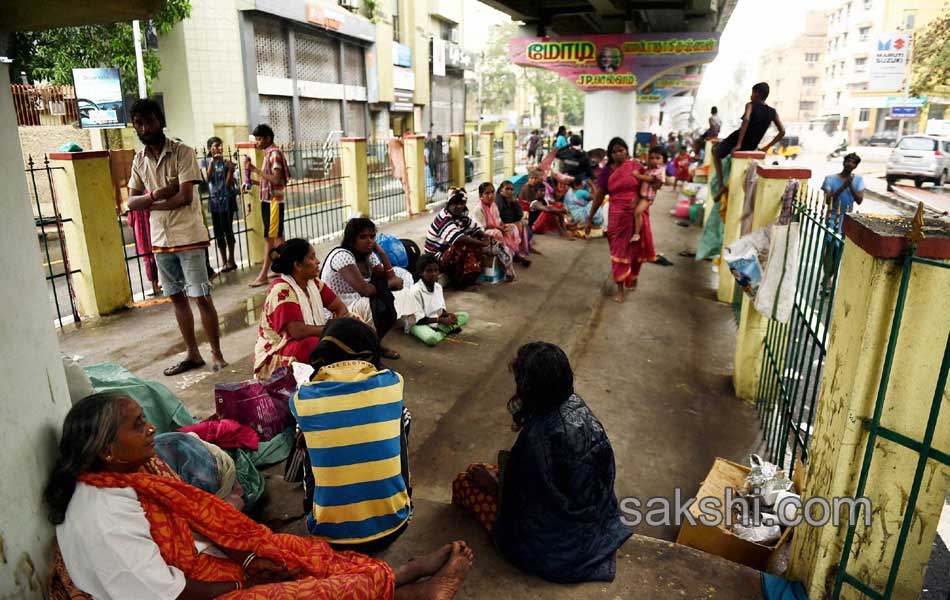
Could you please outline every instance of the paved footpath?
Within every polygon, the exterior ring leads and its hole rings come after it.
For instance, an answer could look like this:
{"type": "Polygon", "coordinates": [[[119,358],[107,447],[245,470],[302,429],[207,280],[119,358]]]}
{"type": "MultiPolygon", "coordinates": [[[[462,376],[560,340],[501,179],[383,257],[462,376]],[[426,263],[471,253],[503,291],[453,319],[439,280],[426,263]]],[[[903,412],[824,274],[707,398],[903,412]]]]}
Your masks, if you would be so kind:
{"type": "MultiPolygon", "coordinates": [[[[481,287],[477,292],[448,292],[449,309],[469,311],[473,322],[461,333],[430,349],[394,330],[385,340],[404,357],[388,364],[406,378],[406,401],[414,416],[410,445],[416,513],[409,529],[382,557],[395,563],[452,539],[466,538],[477,552],[477,565],[459,596],[465,598],[719,598],[733,600],[760,597],[756,571],[674,544],[677,527],[641,527],[620,552],[616,581],[559,587],[522,574],[496,555],[486,534],[464,513],[449,504],[451,479],[471,462],[493,461],[498,451],[514,443],[506,402],[515,388],[507,366],[519,345],[532,340],[551,341],[566,349],[575,371],[576,389],[606,426],[616,454],[618,496],[671,497],[678,488],[687,499],[696,492],[716,456],[744,463],[755,446],[758,428],[754,407],[733,397],[731,379],[735,327],[729,306],[716,302],[712,264],[678,256],[679,251],[693,248],[700,228],[680,228],[668,214],[675,200],[666,189],[659,194],[652,217],[658,249],[675,263],[674,267],[644,266],[639,289],[622,306],[609,301],[609,262],[606,240],[568,241],[539,235],[538,246],[541,252],[530,269],[519,268],[517,283],[481,287]]],[[[167,379],[160,371],[180,358],[183,350],[169,305],[162,304],[127,312],[64,334],[62,342],[65,353],[82,356],[82,365],[113,359],[143,377],[165,382],[200,417],[213,413],[213,384],[249,378],[262,294],[243,285],[253,274],[229,274],[229,282],[214,291],[225,333],[222,345],[231,367],[218,374],[205,370],[167,379]]],[[[258,518],[288,531],[303,531],[299,489],[283,483],[280,467],[268,471],[266,504],[258,518]]],[[[421,241],[431,216],[423,216],[384,227],[388,233],[421,241]]],[[[317,253],[323,257],[331,247],[323,246],[317,253]]]]}

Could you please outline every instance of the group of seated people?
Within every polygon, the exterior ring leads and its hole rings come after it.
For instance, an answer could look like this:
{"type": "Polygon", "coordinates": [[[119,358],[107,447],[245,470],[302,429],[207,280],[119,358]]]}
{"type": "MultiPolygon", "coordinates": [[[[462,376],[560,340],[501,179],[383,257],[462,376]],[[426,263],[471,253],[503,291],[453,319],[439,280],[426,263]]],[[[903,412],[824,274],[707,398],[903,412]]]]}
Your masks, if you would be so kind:
{"type": "MultiPolygon", "coordinates": [[[[311,537],[279,534],[254,521],[220,496],[185,482],[182,475],[156,456],[155,431],[136,402],[119,392],[98,393],[75,403],[65,420],[57,459],[44,495],[56,533],[54,569],[50,581],[51,599],[285,599],[408,598],[447,600],[455,595],[473,564],[474,554],[465,541],[453,541],[396,569],[367,555],[388,547],[409,527],[412,508],[403,377],[382,366],[380,342],[371,327],[357,319],[342,317],[327,322],[310,358],[315,374],[299,388],[290,405],[308,449],[304,491],[311,537]]],[[[452,503],[471,512],[488,533],[499,552],[523,571],[553,582],[611,581],[616,573],[616,551],[633,532],[623,524],[614,488],[615,466],[613,451],[602,425],[574,389],[574,377],[566,354],[554,344],[535,342],[521,346],[510,366],[516,390],[507,404],[518,438],[510,450],[500,452],[498,464],[473,463],[452,482],[452,503]]]]}

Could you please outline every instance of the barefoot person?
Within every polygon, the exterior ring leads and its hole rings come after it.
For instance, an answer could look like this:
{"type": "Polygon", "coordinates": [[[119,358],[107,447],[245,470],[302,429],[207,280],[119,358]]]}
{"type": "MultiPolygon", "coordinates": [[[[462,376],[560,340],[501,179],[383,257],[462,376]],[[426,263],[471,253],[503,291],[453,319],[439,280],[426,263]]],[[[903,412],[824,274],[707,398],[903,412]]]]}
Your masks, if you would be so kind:
{"type": "Polygon", "coordinates": [[[457,592],[472,564],[474,554],[463,541],[452,542],[395,570],[383,562],[355,552],[336,552],[322,540],[273,533],[218,497],[181,481],[155,454],[154,431],[136,402],[116,392],[88,396],[72,407],[65,420],[57,458],[44,493],[50,520],[57,530],[50,586],[50,598],[113,600],[137,599],[240,600],[304,598],[322,600],[358,598],[448,600],[457,592]]]}
{"type": "Polygon", "coordinates": [[[499,453],[500,465],[474,464],[455,479],[452,486],[452,503],[471,511],[492,536],[495,545],[503,555],[522,570],[554,582],[613,581],[616,569],[615,552],[633,532],[620,521],[620,510],[614,490],[615,470],[614,453],[603,426],[573,388],[574,378],[567,356],[558,346],[534,341],[519,348],[510,368],[514,375],[517,390],[508,405],[518,437],[510,452],[499,453]]]}
{"type": "Polygon", "coordinates": [[[262,219],[265,241],[264,258],[259,276],[249,286],[259,287],[267,284],[271,261],[270,254],[272,250],[284,242],[284,212],[285,188],[289,175],[289,169],[283,152],[274,142],[274,132],[267,124],[260,124],[253,131],[256,149],[264,152],[263,166],[259,169],[250,161],[245,162],[249,171],[259,176],[262,219]]]}
{"type": "Polygon", "coordinates": [[[134,103],[130,111],[133,125],[140,140],[146,146],[133,157],[129,186],[129,210],[148,210],[151,240],[163,294],[171,298],[177,322],[186,347],[186,356],[181,362],[164,370],[165,376],[173,376],[205,365],[197,344],[189,298],[193,298],[200,312],[202,324],[211,347],[213,368],[216,372],[227,365],[221,352],[218,315],[211,297],[212,290],[207,265],[208,231],[203,218],[196,185],[202,178],[194,150],[164,135],[165,117],[158,103],[149,99],[140,99],[134,103]]]}
{"type": "MultiPolygon", "coordinates": [[[[597,192],[590,212],[594,215],[603,202],[605,195],[609,195],[608,222],[606,234],[609,243],[612,273],[617,290],[613,300],[621,304],[624,299],[624,290],[635,288],[640,270],[643,245],[639,242],[632,241],[635,231],[635,216],[642,183],[635,175],[644,169],[641,164],[630,159],[627,143],[617,136],[609,142],[608,149],[610,163],[602,171],[597,184],[597,192]]],[[[593,224],[589,217],[586,227],[588,233],[593,224]]]]}

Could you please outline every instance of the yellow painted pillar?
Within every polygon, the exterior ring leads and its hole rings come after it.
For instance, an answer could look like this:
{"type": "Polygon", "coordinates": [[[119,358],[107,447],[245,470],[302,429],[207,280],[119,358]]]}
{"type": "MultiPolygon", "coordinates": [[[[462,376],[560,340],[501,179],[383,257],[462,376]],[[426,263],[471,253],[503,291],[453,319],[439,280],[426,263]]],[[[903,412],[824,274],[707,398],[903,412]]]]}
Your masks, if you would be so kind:
{"type": "Polygon", "coordinates": [[[411,214],[422,213],[426,211],[425,172],[426,167],[424,153],[425,135],[412,135],[404,137],[404,152],[407,168],[409,183],[411,214]]]}
{"type": "Polygon", "coordinates": [[[465,184],[465,167],[464,163],[465,155],[465,133],[452,133],[450,137],[449,160],[450,158],[450,186],[464,188],[465,184]]]}
{"type": "Polygon", "coordinates": [[[719,142],[719,138],[710,138],[705,141],[704,157],[703,166],[709,166],[709,173],[707,179],[707,200],[704,205],[704,224],[708,222],[713,206],[712,180],[715,175],[712,154],[714,145],[719,142]]]}
{"type": "MultiPolygon", "coordinates": [[[[242,199],[245,203],[251,207],[250,211],[245,213],[245,224],[247,231],[248,257],[249,264],[258,264],[263,262],[265,242],[264,229],[261,212],[260,187],[256,177],[252,177],[253,184],[250,190],[242,195],[242,199]]],[[[239,170],[242,186],[244,181],[244,158],[249,157],[259,169],[263,164],[263,152],[256,149],[254,142],[236,142],[238,155],[237,160],[237,166],[239,170]]]]}
{"type": "Polygon", "coordinates": [[[513,177],[515,173],[516,155],[516,135],[514,131],[505,131],[503,134],[503,145],[505,158],[504,163],[504,177],[508,179],[513,177]]]}
{"type": "Polygon", "coordinates": [[[126,306],[132,299],[126,266],[122,238],[117,222],[115,199],[108,151],[53,153],[49,155],[54,176],[54,190],[61,216],[66,221],[63,225],[70,268],[79,270],[72,278],[79,310],[82,314],[95,317],[113,312],[126,306]]]}
{"type": "Polygon", "coordinates": [[[481,170],[481,180],[473,183],[478,184],[484,181],[493,181],[494,159],[493,161],[494,145],[494,133],[490,131],[486,132],[482,132],[479,140],[480,148],[481,170]]]}
{"type": "MultiPolygon", "coordinates": [[[[897,258],[907,248],[908,240],[892,232],[910,229],[910,223],[878,220],[859,214],[845,216],[844,232],[847,237],[840,265],[820,394],[817,405],[802,498],[854,497],[869,435],[862,425],[873,416],[903,268],[897,258]]],[[[950,328],[950,269],[917,263],[912,268],[880,424],[916,441],[922,441],[950,328]]],[[[878,436],[864,494],[873,509],[871,527],[865,527],[863,517],[856,529],[847,572],[880,592],[884,589],[918,460],[918,454],[878,436]]],[[[915,599],[919,596],[950,479],[950,469],[931,459],[927,464],[892,599],[915,599]]],[[[846,518],[837,526],[812,527],[804,523],[797,527],[792,541],[790,577],[802,581],[812,600],[828,598],[842,554],[847,528],[846,518]]],[[[918,246],[918,255],[950,264],[950,231],[933,220],[927,239],[918,246]]],[[[950,450],[947,399],[950,389],[943,390],[943,404],[932,445],[943,452],[950,450]]],[[[841,598],[864,598],[846,585],[841,598]]]]}
{"type": "Polygon", "coordinates": [[[225,153],[228,153],[236,148],[237,143],[242,143],[248,140],[249,133],[249,129],[246,124],[234,123],[216,123],[213,125],[214,135],[222,139],[222,145],[225,153]]]}
{"type": "MultiPolygon", "coordinates": [[[[733,151],[732,156],[731,170],[728,180],[729,187],[726,216],[724,220],[723,239],[723,248],[740,238],[740,223],[744,205],[745,193],[743,185],[747,169],[753,160],[765,160],[765,153],[756,151],[745,152],[733,151]]],[[[721,302],[732,303],[735,285],[735,279],[723,261],[719,267],[719,284],[716,298],[721,302]]]]}
{"type": "Polygon", "coordinates": [[[343,201],[347,209],[347,218],[358,216],[372,217],[370,209],[368,179],[367,147],[365,138],[341,138],[340,143],[340,149],[343,201]]]}
{"type": "MultiPolygon", "coordinates": [[[[736,396],[747,401],[754,402],[757,394],[765,340],[769,319],[758,312],[747,295],[743,294],[735,351],[733,381],[736,396]]],[[[811,169],[792,167],[766,166],[760,165],[756,168],[758,178],[755,195],[755,207],[751,226],[753,231],[777,220],[782,209],[782,195],[789,180],[796,179],[807,183],[811,176],[811,169]]]]}

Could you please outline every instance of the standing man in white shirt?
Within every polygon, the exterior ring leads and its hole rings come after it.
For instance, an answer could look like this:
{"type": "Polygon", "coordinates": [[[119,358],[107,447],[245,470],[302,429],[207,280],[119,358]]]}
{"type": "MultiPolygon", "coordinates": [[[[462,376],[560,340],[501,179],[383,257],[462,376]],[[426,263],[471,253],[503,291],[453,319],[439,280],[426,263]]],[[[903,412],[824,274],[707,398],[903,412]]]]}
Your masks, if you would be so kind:
{"type": "Polygon", "coordinates": [[[211,347],[213,370],[217,371],[227,365],[221,351],[218,315],[211,297],[212,289],[206,264],[206,250],[209,245],[209,234],[202,215],[196,184],[202,180],[194,150],[164,135],[165,117],[158,103],[150,99],[140,99],[134,103],[130,111],[133,126],[145,148],[135,154],[130,175],[128,209],[146,209],[150,211],[151,240],[164,295],[171,298],[179,328],[187,349],[185,359],[163,371],[167,377],[205,366],[197,344],[189,297],[197,304],[205,332],[211,347]]]}

